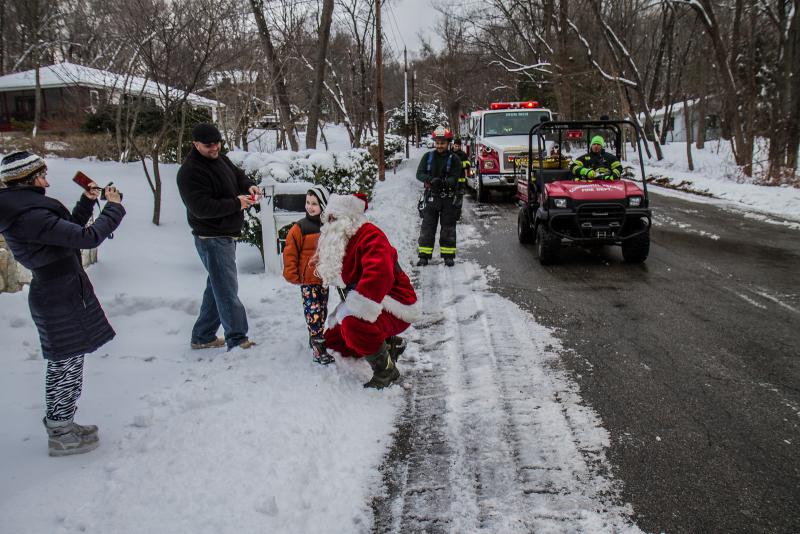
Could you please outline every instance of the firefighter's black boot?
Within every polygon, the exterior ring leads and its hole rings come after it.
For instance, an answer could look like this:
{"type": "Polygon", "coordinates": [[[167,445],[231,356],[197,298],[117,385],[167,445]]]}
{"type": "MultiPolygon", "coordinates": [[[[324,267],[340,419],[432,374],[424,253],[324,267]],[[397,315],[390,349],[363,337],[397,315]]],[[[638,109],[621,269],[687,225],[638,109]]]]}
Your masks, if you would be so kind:
{"type": "Polygon", "coordinates": [[[398,379],[400,375],[389,353],[388,344],[384,343],[376,353],[364,357],[370,365],[373,371],[373,377],[363,386],[366,388],[382,389],[390,385],[398,379]]]}
{"type": "Polygon", "coordinates": [[[397,363],[401,354],[403,354],[407,346],[406,340],[401,337],[397,336],[391,336],[386,339],[389,349],[389,354],[395,364],[397,363]]]}
{"type": "Polygon", "coordinates": [[[416,265],[419,266],[427,266],[429,262],[428,258],[426,257],[419,257],[419,259],[416,265]]]}
{"type": "Polygon", "coordinates": [[[454,258],[451,256],[445,256],[444,258],[443,256],[444,264],[449,267],[453,267],[454,265],[454,258]]]}

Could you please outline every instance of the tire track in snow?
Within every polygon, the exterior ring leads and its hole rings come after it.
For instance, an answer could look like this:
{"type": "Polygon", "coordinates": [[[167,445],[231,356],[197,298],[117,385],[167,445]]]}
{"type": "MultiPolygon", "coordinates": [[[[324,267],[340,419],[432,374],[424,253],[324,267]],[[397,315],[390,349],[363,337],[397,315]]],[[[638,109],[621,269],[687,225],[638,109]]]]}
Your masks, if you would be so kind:
{"type": "Polygon", "coordinates": [[[630,522],[631,508],[616,504],[619,488],[610,477],[604,451],[610,439],[594,413],[582,405],[576,388],[558,367],[559,342],[526,312],[505,299],[488,292],[486,279],[478,265],[467,261],[449,270],[436,263],[418,272],[416,283],[425,318],[408,334],[412,345],[399,363],[409,387],[408,404],[400,420],[393,447],[386,461],[383,494],[374,500],[374,532],[639,532],[630,522]]]}

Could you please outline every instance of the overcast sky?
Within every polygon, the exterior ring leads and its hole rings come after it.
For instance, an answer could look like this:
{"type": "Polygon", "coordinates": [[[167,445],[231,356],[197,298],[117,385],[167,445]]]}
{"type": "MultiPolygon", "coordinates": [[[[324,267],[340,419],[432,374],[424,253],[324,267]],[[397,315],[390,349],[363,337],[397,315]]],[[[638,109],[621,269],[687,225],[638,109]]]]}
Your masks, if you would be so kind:
{"type": "Polygon", "coordinates": [[[386,3],[383,12],[383,24],[385,28],[384,33],[391,46],[395,47],[395,40],[401,53],[405,42],[410,54],[419,50],[420,44],[418,33],[424,35],[426,39],[431,41],[435,49],[441,47],[441,40],[436,37],[433,29],[439,15],[432,5],[432,0],[395,0],[386,3]],[[400,35],[398,37],[398,26],[400,35]]]}

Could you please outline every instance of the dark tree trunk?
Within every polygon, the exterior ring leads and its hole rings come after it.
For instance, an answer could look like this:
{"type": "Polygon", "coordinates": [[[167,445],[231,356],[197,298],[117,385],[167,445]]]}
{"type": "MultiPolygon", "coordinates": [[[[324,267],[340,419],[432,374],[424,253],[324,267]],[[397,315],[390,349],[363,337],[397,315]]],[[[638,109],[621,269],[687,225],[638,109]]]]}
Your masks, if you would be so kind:
{"type": "Polygon", "coordinates": [[[154,186],[153,191],[154,199],[153,216],[152,221],[154,225],[160,225],[160,219],[162,199],[162,191],[159,161],[161,145],[157,143],[154,148],[152,155],[154,186]]]}
{"type": "Polygon", "coordinates": [[[800,37],[800,16],[798,2],[795,2],[794,18],[789,28],[788,39],[788,48],[790,52],[791,62],[789,72],[793,73],[789,89],[790,115],[786,136],[787,166],[791,172],[796,173],[798,166],[798,150],[800,150],[800,73],[800,37]]]}
{"type": "Polygon", "coordinates": [[[697,111],[697,128],[696,147],[703,150],[706,138],[706,127],[707,105],[707,87],[704,79],[700,83],[701,93],[699,96],[697,111]]]}
{"type": "Polygon", "coordinates": [[[291,107],[283,73],[283,64],[278,60],[264,15],[263,8],[263,0],[250,0],[251,8],[259,30],[259,34],[269,63],[273,80],[273,91],[278,102],[280,119],[282,127],[293,151],[299,151],[298,142],[294,132],[295,128],[291,112],[291,107]]]}
{"type": "Polygon", "coordinates": [[[691,4],[698,14],[706,29],[711,40],[719,74],[720,86],[719,98],[721,99],[726,129],[730,132],[734,157],[737,164],[743,168],[745,173],[752,170],[752,145],[748,148],[744,128],[738,108],[740,99],[733,71],[729,62],[729,50],[724,41],[716,16],[713,2],[709,0],[698,0],[699,4],[691,4]]]}
{"type": "Polygon", "coordinates": [[[693,171],[694,169],[692,153],[693,132],[692,117],[690,109],[688,105],[688,100],[686,94],[683,95],[683,104],[684,118],[686,133],[686,142],[687,162],[689,171],[693,171]]]}
{"type": "Polygon", "coordinates": [[[569,44],[569,27],[568,20],[569,10],[569,4],[568,0],[561,0],[559,3],[559,25],[558,46],[559,80],[558,85],[561,89],[556,92],[561,112],[562,113],[561,120],[569,120],[573,117],[572,108],[572,84],[566,76],[571,70],[571,65],[572,61],[570,57],[569,44]]]}
{"type": "Polygon", "coordinates": [[[0,0],[0,77],[6,73],[5,63],[6,49],[5,43],[6,43],[6,14],[6,8],[7,0],[0,0]]]}
{"type": "Polygon", "coordinates": [[[327,52],[329,41],[334,5],[334,0],[323,0],[323,5],[319,30],[319,37],[318,52],[315,69],[315,77],[311,101],[309,106],[307,132],[306,133],[306,148],[316,148],[318,128],[322,96],[323,87],[327,62],[327,52]]]}

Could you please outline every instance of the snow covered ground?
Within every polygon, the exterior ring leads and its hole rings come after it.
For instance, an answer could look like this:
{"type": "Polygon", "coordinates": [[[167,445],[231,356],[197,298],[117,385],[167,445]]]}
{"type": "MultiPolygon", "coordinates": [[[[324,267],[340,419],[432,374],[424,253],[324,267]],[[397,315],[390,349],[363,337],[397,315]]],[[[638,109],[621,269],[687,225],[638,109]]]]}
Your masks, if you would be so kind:
{"type": "MultiPolygon", "coordinates": [[[[150,194],[137,165],[50,159],[51,194],[69,204],[80,194],[68,179],[79,168],[102,183],[112,179],[124,192],[128,215],[114,238],[100,248],[100,262],[88,271],[118,337],[87,360],[85,386],[77,419],[101,426],[101,448],[87,455],[49,459],[40,419],[43,411],[43,363],[26,303],[27,292],[0,295],[0,331],[6,370],[0,378],[0,401],[6,408],[0,435],[0,511],[4,531],[33,533],[84,532],[366,532],[372,528],[371,499],[382,491],[381,465],[406,394],[402,386],[379,392],[361,388],[370,373],[365,362],[341,361],[325,369],[310,362],[298,289],[263,273],[256,249],[239,248],[240,293],[248,309],[252,336],[260,345],[248,351],[189,351],[188,336],[198,306],[205,277],[193,247],[174,181],[177,166],[166,166],[163,225],[150,225],[150,194]]],[[[485,297],[465,301],[451,313],[467,314],[474,304],[520,317],[509,327],[532,335],[520,347],[489,338],[452,339],[442,346],[444,362],[426,344],[412,343],[405,356],[406,388],[413,388],[411,377],[431,369],[450,369],[460,354],[454,347],[469,345],[490,355],[487,361],[530,353],[539,354],[526,363],[532,375],[542,377],[553,413],[540,421],[542,436],[554,436],[549,449],[526,448],[526,462],[566,462],[565,478],[571,504],[588,507],[579,524],[597,530],[620,511],[596,512],[605,506],[594,497],[612,485],[587,467],[578,446],[586,440],[597,462],[609,437],[588,409],[578,408],[575,388],[551,370],[556,340],[507,300],[485,297]],[[564,411],[575,411],[570,435],[562,436],[565,420],[557,399],[564,399],[564,411]]],[[[418,223],[413,162],[379,185],[370,213],[398,247],[404,267],[409,265],[414,255],[418,223]]],[[[419,289],[430,321],[441,315],[442,299],[467,299],[475,288],[485,287],[485,276],[476,265],[463,264],[464,283],[434,275],[419,289]]],[[[489,411],[502,402],[491,387],[471,391],[453,374],[447,382],[452,439],[465,432],[463,414],[480,405],[489,411]]],[[[469,471],[452,470],[450,482],[462,496],[453,503],[452,513],[470,512],[458,523],[469,528],[478,519],[469,507],[469,471]]],[[[479,421],[491,441],[503,434],[499,419],[488,413],[479,421]]],[[[517,499],[503,506],[523,515],[517,499]]],[[[468,329],[453,331],[453,336],[473,336],[468,329]]],[[[486,373],[478,366],[470,371],[478,378],[486,373]]],[[[548,499],[543,499],[538,511],[547,513],[548,499]]],[[[412,328],[410,339],[423,338],[412,328]]]]}
{"type": "Polygon", "coordinates": [[[124,193],[128,214],[115,238],[100,248],[100,262],[88,271],[118,337],[86,360],[85,387],[77,420],[100,425],[101,447],[89,455],[49,459],[42,425],[44,365],[27,305],[27,291],[0,295],[0,334],[5,370],[0,379],[0,403],[6,407],[0,434],[0,514],[3,532],[49,533],[62,532],[344,532],[365,530],[370,523],[369,490],[378,476],[376,469],[389,442],[401,388],[378,393],[361,387],[371,374],[365,362],[342,362],[326,369],[311,363],[298,288],[264,274],[256,248],[239,247],[240,294],[248,310],[252,337],[260,344],[250,351],[190,351],[189,336],[206,278],[196,254],[175,185],[176,166],[165,166],[164,218],[160,228],[150,224],[151,198],[139,166],[56,159],[48,161],[52,195],[71,205],[80,193],[70,179],[79,168],[101,183],[112,179],[124,193]]]}
{"type": "MultiPolygon", "coordinates": [[[[629,522],[630,507],[617,501],[619,483],[610,478],[605,456],[609,435],[558,363],[559,341],[518,306],[490,292],[486,279],[493,273],[469,262],[459,262],[449,277],[438,263],[417,275],[411,269],[418,227],[413,159],[379,185],[368,215],[381,225],[400,252],[401,263],[414,277],[426,317],[406,334],[411,343],[399,366],[405,374],[402,386],[379,392],[364,390],[361,385],[371,374],[365,362],[339,361],[326,369],[311,363],[298,289],[264,273],[257,250],[243,245],[239,249],[240,294],[248,310],[252,337],[260,344],[248,351],[190,351],[188,340],[206,278],[195,251],[174,182],[177,165],[166,165],[162,226],[151,225],[151,197],[139,165],[49,159],[50,194],[71,206],[80,193],[69,179],[79,168],[102,183],[112,180],[124,191],[128,214],[115,238],[100,247],[100,262],[87,271],[118,337],[87,359],[84,391],[77,420],[100,425],[101,447],[87,455],[49,459],[42,425],[44,364],[27,305],[27,291],[0,295],[0,336],[5,369],[0,378],[0,402],[5,408],[0,434],[0,514],[3,532],[49,533],[254,532],[370,532],[373,524],[373,499],[385,498],[396,515],[380,523],[395,532],[427,517],[449,523],[455,531],[637,531],[629,522]],[[410,412],[433,422],[448,454],[435,463],[425,447],[416,451],[423,460],[421,471],[408,470],[409,493],[387,496],[381,467],[398,426],[410,412]],[[434,491],[414,493],[414,481],[434,491]],[[434,499],[438,487],[445,488],[443,499],[434,499]]],[[[748,184],[727,184],[720,173],[705,177],[692,173],[697,185],[730,192],[748,184]]],[[[477,230],[467,225],[460,227],[461,247],[481,246],[477,230]]]]}

